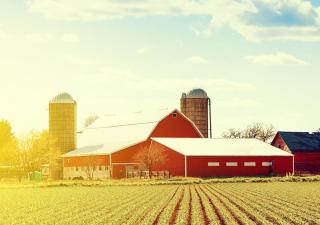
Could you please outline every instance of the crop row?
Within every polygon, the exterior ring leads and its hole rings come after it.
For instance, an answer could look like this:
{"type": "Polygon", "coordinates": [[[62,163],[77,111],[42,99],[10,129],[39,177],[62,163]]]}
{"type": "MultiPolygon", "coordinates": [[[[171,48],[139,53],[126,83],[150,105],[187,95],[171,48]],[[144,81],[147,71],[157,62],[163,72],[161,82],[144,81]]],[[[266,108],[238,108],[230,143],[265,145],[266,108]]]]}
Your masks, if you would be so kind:
{"type": "Polygon", "coordinates": [[[212,184],[178,185],[142,186],[82,187],[33,188],[21,189],[0,189],[0,225],[21,224],[131,224],[149,224],[153,225],[164,224],[228,225],[283,224],[320,224],[320,189],[318,183],[289,184],[291,183],[245,184],[235,183],[231,184],[212,184]]]}

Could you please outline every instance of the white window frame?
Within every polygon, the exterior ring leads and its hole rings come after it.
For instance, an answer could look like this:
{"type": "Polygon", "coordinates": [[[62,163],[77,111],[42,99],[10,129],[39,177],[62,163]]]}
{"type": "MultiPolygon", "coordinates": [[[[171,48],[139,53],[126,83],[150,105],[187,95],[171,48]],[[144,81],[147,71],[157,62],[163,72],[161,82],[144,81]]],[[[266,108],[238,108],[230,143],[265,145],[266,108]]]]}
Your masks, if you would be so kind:
{"type": "Polygon", "coordinates": [[[266,167],[271,166],[272,166],[272,162],[262,162],[262,166],[266,167]]]}
{"type": "Polygon", "coordinates": [[[256,162],[244,162],[244,166],[247,167],[255,167],[256,166],[256,162]]]}
{"type": "Polygon", "coordinates": [[[226,166],[229,167],[234,167],[238,166],[238,162],[226,162],[226,166]]]}
{"type": "Polygon", "coordinates": [[[216,167],[220,166],[220,163],[218,162],[208,162],[208,166],[211,167],[216,167]]]}

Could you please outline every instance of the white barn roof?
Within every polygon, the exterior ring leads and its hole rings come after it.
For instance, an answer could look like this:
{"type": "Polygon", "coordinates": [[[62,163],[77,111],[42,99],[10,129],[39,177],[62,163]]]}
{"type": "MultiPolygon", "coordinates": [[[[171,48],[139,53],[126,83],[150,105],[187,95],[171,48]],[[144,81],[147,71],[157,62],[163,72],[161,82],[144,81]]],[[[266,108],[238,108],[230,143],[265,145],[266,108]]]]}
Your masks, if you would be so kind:
{"type": "Polygon", "coordinates": [[[117,151],[141,142],[147,139],[159,121],[171,112],[167,109],[162,110],[130,113],[125,113],[114,115],[108,115],[102,116],[91,125],[77,134],[78,149],[67,153],[62,156],[63,157],[109,154],[112,152],[117,151]]]}
{"type": "Polygon", "coordinates": [[[142,141],[140,140],[141,141],[137,141],[117,142],[111,142],[104,144],[87,146],[78,148],[76,150],[72,151],[69,152],[61,156],[64,157],[76,157],[83,156],[102,155],[108,155],[113,152],[133,145],[138,143],[142,141]]]}
{"type": "Polygon", "coordinates": [[[256,139],[226,139],[190,138],[153,138],[151,139],[170,148],[184,155],[191,156],[293,156],[289,153],[263,142],[256,139]]]}

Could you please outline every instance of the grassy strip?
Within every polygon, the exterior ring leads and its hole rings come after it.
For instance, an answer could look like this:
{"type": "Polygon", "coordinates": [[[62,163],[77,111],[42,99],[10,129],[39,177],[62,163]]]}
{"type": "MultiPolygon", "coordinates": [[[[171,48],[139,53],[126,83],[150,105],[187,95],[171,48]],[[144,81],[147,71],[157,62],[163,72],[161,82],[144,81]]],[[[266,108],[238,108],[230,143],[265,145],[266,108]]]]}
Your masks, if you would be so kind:
{"type": "Polygon", "coordinates": [[[168,179],[130,179],[112,180],[114,179],[99,181],[86,181],[88,180],[76,181],[65,180],[57,181],[49,181],[37,182],[25,181],[21,183],[15,182],[16,181],[6,182],[4,181],[0,182],[0,188],[9,188],[42,187],[53,187],[84,186],[88,187],[111,186],[129,186],[152,185],[172,185],[195,184],[201,184],[224,183],[259,183],[282,182],[320,182],[320,175],[318,176],[310,176],[304,177],[296,176],[274,177],[243,177],[221,178],[195,178],[175,177],[168,179]]]}

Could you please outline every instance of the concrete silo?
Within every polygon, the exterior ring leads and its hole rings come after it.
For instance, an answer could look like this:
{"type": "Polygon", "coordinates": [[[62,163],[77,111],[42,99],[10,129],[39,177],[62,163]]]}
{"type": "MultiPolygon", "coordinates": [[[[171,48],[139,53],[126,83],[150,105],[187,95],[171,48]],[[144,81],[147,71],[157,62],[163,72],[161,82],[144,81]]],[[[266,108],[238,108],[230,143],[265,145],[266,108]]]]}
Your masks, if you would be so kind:
{"type": "Polygon", "coordinates": [[[202,89],[198,88],[199,89],[195,89],[191,90],[188,94],[184,93],[182,95],[180,103],[181,112],[194,122],[194,123],[203,135],[204,137],[209,138],[207,137],[212,137],[211,118],[211,101],[206,92],[202,89]]]}
{"type": "Polygon", "coordinates": [[[76,135],[77,125],[77,104],[75,100],[67,93],[60,93],[52,99],[49,103],[49,127],[50,149],[51,158],[50,161],[50,175],[51,179],[61,179],[63,169],[61,155],[69,151],[76,149],[77,145],[76,135]]]}

